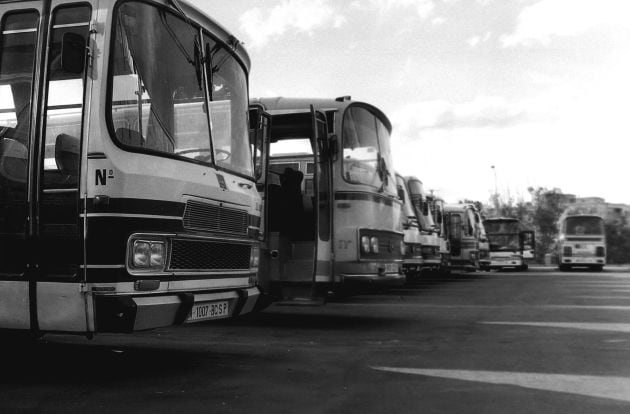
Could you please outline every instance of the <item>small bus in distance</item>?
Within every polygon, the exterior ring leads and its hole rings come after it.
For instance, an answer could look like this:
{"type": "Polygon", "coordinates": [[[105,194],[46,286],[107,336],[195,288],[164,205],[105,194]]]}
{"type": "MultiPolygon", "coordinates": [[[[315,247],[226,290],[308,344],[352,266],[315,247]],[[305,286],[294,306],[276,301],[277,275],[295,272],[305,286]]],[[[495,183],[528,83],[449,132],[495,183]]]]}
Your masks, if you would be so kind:
{"type": "Polygon", "coordinates": [[[564,216],[560,220],[560,232],[557,247],[558,262],[560,270],[569,270],[574,267],[587,267],[593,270],[601,271],[606,263],[606,240],[604,222],[603,218],[597,215],[583,214],[571,215],[564,216]]]}

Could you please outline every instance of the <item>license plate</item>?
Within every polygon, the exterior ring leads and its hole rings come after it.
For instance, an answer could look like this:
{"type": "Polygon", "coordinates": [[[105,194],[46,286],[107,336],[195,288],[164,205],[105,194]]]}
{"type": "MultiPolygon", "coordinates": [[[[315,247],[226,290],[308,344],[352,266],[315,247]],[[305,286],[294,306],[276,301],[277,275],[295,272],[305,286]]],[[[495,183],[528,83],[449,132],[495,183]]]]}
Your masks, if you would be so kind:
{"type": "Polygon", "coordinates": [[[218,301],[216,302],[205,302],[194,304],[188,316],[187,321],[196,321],[213,319],[222,318],[229,316],[229,301],[218,301]]]}

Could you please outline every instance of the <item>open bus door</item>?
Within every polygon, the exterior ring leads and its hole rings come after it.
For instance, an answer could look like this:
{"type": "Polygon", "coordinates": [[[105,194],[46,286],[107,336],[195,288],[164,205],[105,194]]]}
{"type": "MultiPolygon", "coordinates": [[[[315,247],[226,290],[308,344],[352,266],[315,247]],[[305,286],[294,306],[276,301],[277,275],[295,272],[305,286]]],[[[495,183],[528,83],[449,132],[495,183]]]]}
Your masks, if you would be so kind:
{"type": "Polygon", "coordinates": [[[527,261],[534,259],[535,251],[535,231],[521,231],[519,234],[520,247],[521,249],[523,260],[523,265],[526,270],[527,268],[527,261]]]}
{"type": "Polygon", "coordinates": [[[273,113],[271,133],[268,141],[275,144],[297,138],[308,139],[313,155],[299,155],[289,164],[274,162],[272,157],[266,173],[258,182],[259,189],[264,191],[265,234],[261,257],[261,267],[260,286],[276,303],[290,305],[318,305],[324,302],[332,276],[331,254],[330,183],[330,163],[328,155],[327,126],[325,116],[311,107],[310,113],[273,113]]]}

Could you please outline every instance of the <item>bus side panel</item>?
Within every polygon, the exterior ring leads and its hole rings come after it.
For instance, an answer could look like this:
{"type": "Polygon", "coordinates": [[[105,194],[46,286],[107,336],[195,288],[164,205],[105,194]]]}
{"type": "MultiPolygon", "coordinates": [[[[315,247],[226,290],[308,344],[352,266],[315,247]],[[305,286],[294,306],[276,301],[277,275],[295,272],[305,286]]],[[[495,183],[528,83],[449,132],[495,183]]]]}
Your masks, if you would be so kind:
{"type": "Polygon", "coordinates": [[[37,313],[40,330],[46,331],[87,332],[86,304],[85,295],[81,290],[81,283],[76,283],[37,282],[37,313]]]}
{"type": "Polygon", "coordinates": [[[0,327],[8,329],[30,329],[29,297],[29,286],[28,282],[20,281],[0,281],[0,327]]]}

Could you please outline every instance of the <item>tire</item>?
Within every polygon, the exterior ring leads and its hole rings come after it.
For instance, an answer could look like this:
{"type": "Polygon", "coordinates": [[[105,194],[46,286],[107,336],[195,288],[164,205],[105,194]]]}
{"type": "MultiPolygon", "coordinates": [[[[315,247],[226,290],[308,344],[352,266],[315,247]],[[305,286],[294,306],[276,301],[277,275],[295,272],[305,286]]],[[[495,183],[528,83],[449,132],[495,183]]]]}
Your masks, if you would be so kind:
{"type": "Polygon", "coordinates": [[[561,264],[560,266],[559,264],[559,270],[562,271],[566,271],[570,270],[570,266],[568,265],[561,264]]]}
{"type": "Polygon", "coordinates": [[[595,265],[591,267],[591,270],[598,272],[604,271],[603,270],[603,265],[595,265]]]}

